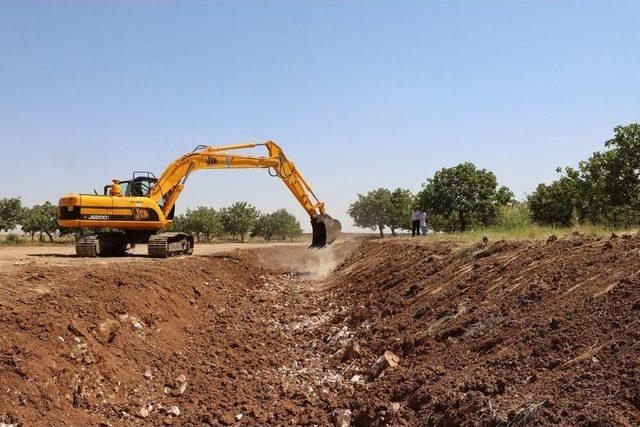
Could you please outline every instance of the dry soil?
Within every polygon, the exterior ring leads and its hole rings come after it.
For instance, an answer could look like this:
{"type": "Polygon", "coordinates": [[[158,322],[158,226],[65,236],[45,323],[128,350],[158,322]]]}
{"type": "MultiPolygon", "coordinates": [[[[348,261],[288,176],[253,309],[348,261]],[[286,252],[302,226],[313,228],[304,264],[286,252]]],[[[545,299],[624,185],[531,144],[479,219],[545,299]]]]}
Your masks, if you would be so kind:
{"type": "Polygon", "coordinates": [[[137,256],[113,259],[77,259],[68,248],[0,248],[0,423],[23,425],[329,425],[349,422],[353,425],[640,425],[640,236],[588,238],[579,235],[564,239],[522,242],[480,242],[474,246],[406,239],[341,243],[323,251],[309,250],[302,245],[259,247],[201,247],[199,255],[160,260],[137,256]]]}

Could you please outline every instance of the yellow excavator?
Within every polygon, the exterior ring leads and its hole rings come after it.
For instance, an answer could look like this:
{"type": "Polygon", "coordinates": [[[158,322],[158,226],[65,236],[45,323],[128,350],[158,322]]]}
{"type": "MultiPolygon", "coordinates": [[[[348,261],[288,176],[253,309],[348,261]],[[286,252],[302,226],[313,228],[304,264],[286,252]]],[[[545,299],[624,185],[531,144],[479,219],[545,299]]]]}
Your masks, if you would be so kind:
{"type": "Polygon", "coordinates": [[[177,159],[169,165],[159,178],[149,172],[134,172],[131,180],[124,181],[116,180],[104,187],[104,194],[67,194],[60,198],[58,208],[58,223],[61,227],[99,229],[95,234],[82,236],[76,244],[77,256],[115,256],[122,255],[137,243],[148,243],[149,256],[162,258],[179,254],[192,254],[194,245],[193,235],[182,232],[162,232],[172,224],[175,210],[175,204],[190,174],[199,169],[266,168],[270,175],[281,179],[310,216],[313,234],[311,247],[320,248],[332,243],[341,232],[341,224],[326,213],[324,203],[319,201],[310,186],[279,146],[271,140],[266,142],[223,146],[198,146],[191,152],[177,159]],[[268,151],[268,156],[250,156],[227,153],[236,150],[249,149],[264,145],[268,151]]]}

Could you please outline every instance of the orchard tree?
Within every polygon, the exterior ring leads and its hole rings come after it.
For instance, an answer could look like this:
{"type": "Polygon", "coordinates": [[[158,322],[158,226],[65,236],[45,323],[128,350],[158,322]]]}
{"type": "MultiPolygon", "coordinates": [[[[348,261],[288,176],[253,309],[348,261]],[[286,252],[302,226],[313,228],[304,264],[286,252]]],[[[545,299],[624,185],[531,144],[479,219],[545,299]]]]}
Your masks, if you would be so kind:
{"type": "Polygon", "coordinates": [[[0,230],[5,231],[9,231],[15,228],[19,224],[22,212],[21,202],[19,198],[4,198],[0,200],[0,230]]]}
{"type": "Polygon", "coordinates": [[[268,214],[261,215],[257,221],[255,226],[250,235],[261,237],[268,241],[274,238],[279,238],[283,240],[288,239],[286,238],[292,239],[302,234],[302,230],[300,224],[294,216],[284,209],[279,209],[278,211],[268,214]]]}
{"type": "Polygon", "coordinates": [[[580,163],[579,169],[582,188],[584,216],[594,223],[606,223],[615,226],[638,224],[640,220],[640,124],[631,124],[627,126],[617,126],[614,130],[614,137],[605,142],[606,151],[594,153],[588,160],[580,163]]]}
{"type": "Polygon", "coordinates": [[[494,222],[499,212],[499,208],[513,198],[513,194],[505,187],[498,187],[497,180],[493,172],[482,169],[477,169],[473,163],[467,162],[453,167],[441,169],[423,185],[423,189],[417,196],[420,205],[431,219],[435,227],[449,231],[466,231],[470,225],[477,224],[488,226],[494,222]]]}
{"type": "Polygon", "coordinates": [[[393,236],[396,236],[396,229],[410,229],[411,216],[413,204],[413,196],[409,189],[396,188],[390,195],[390,203],[387,209],[386,218],[386,224],[390,229],[393,236]]]}
{"type": "Polygon", "coordinates": [[[219,237],[222,233],[222,224],[220,216],[215,209],[208,207],[203,207],[201,206],[192,211],[188,210],[185,215],[186,219],[186,222],[190,232],[194,233],[198,236],[203,235],[206,242],[210,241],[213,237],[219,237]]]}
{"type": "Polygon", "coordinates": [[[241,241],[245,242],[245,236],[252,231],[261,213],[253,206],[245,202],[236,202],[230,207],[222,209],[220,213],[220,216],[224,232],[229,233],[233,238],[240,237],[241,241]]]}
{"type": "Polygon", "coordinates": [[[30,234],[33,242],[34,233],[44,233],[49,237],[50,243],[54,241],[53,236],[58,229],[57,218],[57,207],[49,202],[48,201],[41,205],[35,205],[30,208],[23,208],[20,222],[23,231],[30,234]]]}
{"type": "Polygon", "coordinates": [[[270,241],[275,235],[275,223],[272,219],[272,214],[262,214],[258,219],[254,227],[251,232],[251,237],[260,237],[268,241],[270,241]]]}
{"type": "Polygon", "coordinates": [[[223,231],[221,216],[214,208],[200,206],[194,210],[187,209],[185,215],[180,215],[174,218],[171,229],[175,231],[180,231],[194,234],[199,243],[201,236],[207,242],[215,237],[219,237],[223,231]]]}
{"type": "Polygon", "coordinates": [[[640,225],[640,124],[631,124],[626,126],[617,126],[614,130],[614,137],[605,142],[605,151],[595,152],[589,159],[580,162],[577,169],[566,168],[560,178],[550,184],[541,184],[528,198],[533,222],[567,226],[575,222],[589,221],[596,224],[606,224],[614,227],[640,225]]]}
{"type": "Polygon", "coordinates": [[[369,228],[373,230],[378,229],[381,237],[384,237],[384,229],[389,221],[389,213],[391,206],[391,193],[388,189],[381,188],[371,191],[364,195],[358,193],[358,200],[351,204],[348,210],[348,214],[352,217],[355,225],[362,228],[369,228]]]}
{"type": "Polygon", "coordinates": [[[574,177],[568,176],[564,176],[550,184],[540,184],[532,194],[528,195],[527,200],[532,221],[543,225],[560,226],[572,226],[573,218],[577,217],[580,204],[580,191],[581,183],[574,177]]]}

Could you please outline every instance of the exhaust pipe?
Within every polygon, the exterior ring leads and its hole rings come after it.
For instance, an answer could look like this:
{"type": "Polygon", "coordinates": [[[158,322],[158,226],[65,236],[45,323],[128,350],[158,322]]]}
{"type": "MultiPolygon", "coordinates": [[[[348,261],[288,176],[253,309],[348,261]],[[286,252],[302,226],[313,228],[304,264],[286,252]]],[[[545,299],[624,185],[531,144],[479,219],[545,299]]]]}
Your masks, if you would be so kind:
{"type": "Polygon", "coordinates": [[[311,219],[312,231],[312,243],[310,248],[321,248],[330,244],[337,239],[341,232],[341,224],[339,221],[332,218],[328,215],[325,214],[311,219]]]}

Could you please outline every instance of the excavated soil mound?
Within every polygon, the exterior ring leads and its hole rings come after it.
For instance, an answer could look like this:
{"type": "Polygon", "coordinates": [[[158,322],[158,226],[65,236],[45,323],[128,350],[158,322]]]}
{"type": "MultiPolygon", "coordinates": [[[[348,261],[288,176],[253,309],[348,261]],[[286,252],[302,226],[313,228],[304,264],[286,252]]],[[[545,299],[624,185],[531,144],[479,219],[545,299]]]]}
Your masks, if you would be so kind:
{"type": "MultiPolygon", "coordinates": [[[[640,425],[640,237],[614,235],[609,239],[590,239],[579,236],[545,242],[499,242],[460,249],[450,244],[413,244],[407,241],[366,243],[338,268],[330,283],[328,301],[340,301],[345,308],[325,329],[327,334],[335,334],[337,330],[359,345],[362,356],[349,368],[354,387],[344,405],[353,412],[356,425],[408,424],[413,425],[521,425],[530,424],[617,425],[640,425]],[[399,365],[372,380],[368,367],[387,350],[399,356],[399,365]]],[[[345,352],[337,351],[336,360],[345,352]]]]}
{"type": "Polygon", "coordinates": [[[309,303],[304,276],[277,268],[265,269],[257,254],[247,251],[238,251],[229,255],[158,260],[132,258],[130,264],[105,260],[104,265],[72,266],[26,265],[0,275],[0,423],[28,425],[206,424],[282,424],[292,421],[320,424],[328,419],[323,408],[303,404],[289,388],[287,379],[279,370],[306,351],[285,329],[302,312],[306,315],[322,314],[322,308],[309,303]]]}
{"type": "Polygon", "coordinates": [[[471,247],[417,240],[370,241],[338,245],[323,251],[283,248],[236,251],[224,255],[155,260],[138,258],[67,264],[53,261],[19,264],[0,273],[0,423],[20,425],[350,425],[536,425],[541,424],[640,425],[640,238],[633,236],[592,239],[576,236],[547,242],[484,242],[471,247]]]}

